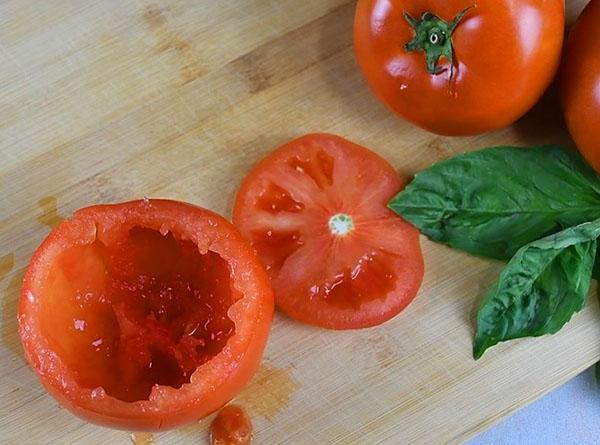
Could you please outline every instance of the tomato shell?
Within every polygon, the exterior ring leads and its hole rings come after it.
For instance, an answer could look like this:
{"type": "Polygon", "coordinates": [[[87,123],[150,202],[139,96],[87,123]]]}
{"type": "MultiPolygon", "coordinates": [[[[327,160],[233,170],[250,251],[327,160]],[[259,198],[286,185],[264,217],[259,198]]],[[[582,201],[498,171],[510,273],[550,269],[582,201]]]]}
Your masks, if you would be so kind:
{"type": "Polygon", "coordinates": [[[424,269],[418,231],[388,209],[386,204],[405,184],[389,163],[372,151],[337,136],[326,134],[313,134],[291,141],[273,152],[255,166],[244,180],[236,197],[233,220],[261,257],[272,281],[277,306],[290,317],[306,323],[332,329],[356,329],[380,324],[396,315],[414,299],[422,281],[424,269]]]}
{"type": "Polygon", "coordinates": [[[272,319],[273,297],[268,279],[255,254],[232,225],[217,214],[185,203],[153,199],[84,208],[55,228],[34,253],[24,279],[18,317],[20,334],[26,357],[45,387],[63,406],[87,420],[107,426],[145,431],[166,429],[202,418],[224,405],[245,385],[258,368],[272,319]]]}
{"type": "Polygon", "coordinates": [[[600,173],[600,26],[600,1],[592,0],[584,10],[571,30],[566,47],[561,76],[561,95],[565,119],[570,132],[579,150],[596,171],[600,173]]]}
{"type": "Polygon", "coordinates": [[[562,0],[434,0],[358,0],[354,25],[354,44],[357,60],[368,83],[376,94],[391,110],[412,123],[434,133],[456,136],[477,134],[508,126],[527,112],[539,99],[554,77],[559,65],[565,24],[565,6],[562,0]],[[454,52],[454,73],[450,79],[449,62],[444,56],[437,62],[442,71],[438,74],[430,74],[426,68],[425,53],[421,51],[408,52],[404,46],[416,36],[414,30],[404,17],[405,12],[417,20],[426,10],[449,22],[462,10],[470,8],[451,35],[454,52]]]}

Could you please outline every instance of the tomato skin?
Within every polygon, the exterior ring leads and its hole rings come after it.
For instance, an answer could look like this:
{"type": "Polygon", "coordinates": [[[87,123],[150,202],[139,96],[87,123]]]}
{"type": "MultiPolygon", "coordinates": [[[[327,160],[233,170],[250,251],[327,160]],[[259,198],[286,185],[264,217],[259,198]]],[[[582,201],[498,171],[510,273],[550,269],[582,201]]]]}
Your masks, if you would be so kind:
{"type": "MultiPolygon", "coordinates": [[[[79,210],[72,217],[55,228],[34,253],[24,278],[19,307],[19,329],[26,358],[48,391],[66,408],[88,421],[110,427],[146,431],[167,429],[202,418],[223,406],[246,384],[258,368],[266,342],[273,315],[273,298],[268,279],[258,259],[236,229],[226,220],[213,212],[181,202],[151,199],[112,205],[99,205],[79,210]],[[74,246],[87,245],[112,230],[121,227],[142,227],[158,231],[167,230],[195,243],[201,251],[215,252],[228,264],[232,284],[244,296],[230,305],[228,314],[235,324],[235,333],[228,339],[225,347],[209,361],[199,366],[190,377],[190,382],[177,389],[169,386],[154,386],[148,400],[126,402],[110,395],[101,390],[82,386],[78,380],[79,370],[68,366],[65,358],[57,353],[42,328],[48,322],[43,300],[55,289],[46,288],[46,282],[59,255],[74,246]]],[[[63,336],[64,341],[71,340],[63,336]]]]}
{"type": "Polygon", "coordinates": [[[471,0],[358,0],[354,25],[354,44],[357,60],[368,83],[376,94],[391,110],[412,123],[434,133],[452,136],[473,135],[508,126],[523,115],[536,103],[552,80],[559,66],[565,23],[565,8],[563,0],[483,0],[475,2],[471,0]],[[407,52],[404,47],[414,36],[414,31],[402,15],[407,12],[416,18],[428,11],[450,22],[460,10],[474,6],[457,26],[452,36],[456,67],[452,81],[449,81],[448,62],[442,58],[437,65],[445,69],[439,74],[428,74],[424,55],[423,51],[407,52]]]}
{"type": "Polygon", "coordinates": [[[387,208],[387,203],[404,186],[404,182],[389,163],[372,151],[337,136],[328,134],[309,134],[283,145],[258,163],[245,178],[237,194],[232,219],[245,237],[257,250],[271,279],[278,308],[292,318],[305,323],[330,329],[358,329],[379,325],[401,312],[415,297],[423,279],[424,267],[418,231],[387,208]],[[353,229],[343,237],[332,234],[331,217],[342,214],[351,216],[353,229]]]}
{"type": "Polygon", "coordinates": [[[600,172],[600,107],[600,30],[598,26],[600,22],[600,1],[592,0],[583,11],[570,32],[565,50],[565,55],[561,75],[561,98],[565,119],[569,130],[579,150],[594,169],[600,172]]]}

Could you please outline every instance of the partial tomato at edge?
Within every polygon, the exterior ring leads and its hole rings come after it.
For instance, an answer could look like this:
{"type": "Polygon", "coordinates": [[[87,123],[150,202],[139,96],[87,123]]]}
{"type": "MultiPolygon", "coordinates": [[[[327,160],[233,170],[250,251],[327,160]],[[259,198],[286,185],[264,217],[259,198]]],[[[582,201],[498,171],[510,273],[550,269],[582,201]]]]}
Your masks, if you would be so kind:
{"type": "Polygon", "coordinates": [[[579,150],[596,171],[600,173],[600,0],[592,0],[583,11],[571,30],[566,47],[561,76],[561,96],[565,119],[570,132],[579,150]]]}
{"type": "Polygon", "coordinates": [[[371,88],[388,107],[405,119],[431,132],[454,136],[478,134],[510,125],[523,115],[536,103],[553,79],[559,65],[565,24],[565,6],[562,0],[358,0],[354,25],[354,44],[357,60],[371,88]]]}
{"type": "Polygon", "coordinates": [[[272,281],[277,306],[291,317],[306,323],[333,329],[353,329],[377,325],[395,316],[414,299],[422,281],[424,269],[418,231],[388,209],[386,204],[405,185],[390,164],[372,151],[336,136],[325,134],[313,134],[291,141],[273,152],[255,166],[244,180],[236,197],[233,220],[259,254],[272,281]]]}
{"type": "Polygon", "coordinates": [[[272,320],[273,298],[268,279],[256,255],[232,225],[217,214],[185,203],[162,200],[142,200],[127,203],[89,207],[76,212],[73,217],[56,227],[34,253],[24,279],[18,316],[20,333],[27,359],[48,391],[66,408],[92,422],[114,427],[146,431],[169,428],[204,417],[224,405],[247,383],[258,367],[272,320]]]}

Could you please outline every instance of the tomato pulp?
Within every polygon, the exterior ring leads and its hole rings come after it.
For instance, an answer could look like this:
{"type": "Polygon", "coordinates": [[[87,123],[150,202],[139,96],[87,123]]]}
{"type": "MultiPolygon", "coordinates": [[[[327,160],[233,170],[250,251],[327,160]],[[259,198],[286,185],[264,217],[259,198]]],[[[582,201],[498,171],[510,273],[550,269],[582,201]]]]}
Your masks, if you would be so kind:
{"type": "Polygon", "coordinates": [[[271,278],[278,307],[290,316],[304,322],[332,329],[361,328],[380,324],[397,314],[413,300],[421,284],[424,268],[417,230],[387,209],[387,203],[405,184],[386,161],[371,151],[339,137],[325,134],[314,134],[297,139],[276,150],[257,165],[244,180],[236,198],[233,219],[243,234],[257,250],[271,278]]]}
{"type": "Polygon", "coordinates": [[[559,65],[565,24],[564,0],[358,0],[354,26],[354,46],[358,62],[369,84],[379,98],[390,108],[405,119],[432,132],[447,135],[470,135],[497,129],[511,124],[528,111],[539,99],[552,80],[559,65]]]}
{"type": "Polygon", "coordinates": [[[571,30],[566,47],[561,78],[561,89],[562,103],[566,122],[570,132],[579,150],[596,171],[600,173],[600,139],[599,135],[600,121],[600,39],[600,1],[592,0],[584,10],[571,30]]]}
{"type": "Polygon", "coordinates": [[[80,210],[52,231],[34,254],[24,279],[19,310],[19,328],[27,359],[47,389],[62,405],[88,420],[105,425],[142,430],[162,429],[198,419],[222,407],[248,381],[258,367],[272,318],[273,300],[268,279],[258,259],[236,229],[219,215],[191,205],[167,200],[142,200],[122,204],[94,206],[80,210]]]}

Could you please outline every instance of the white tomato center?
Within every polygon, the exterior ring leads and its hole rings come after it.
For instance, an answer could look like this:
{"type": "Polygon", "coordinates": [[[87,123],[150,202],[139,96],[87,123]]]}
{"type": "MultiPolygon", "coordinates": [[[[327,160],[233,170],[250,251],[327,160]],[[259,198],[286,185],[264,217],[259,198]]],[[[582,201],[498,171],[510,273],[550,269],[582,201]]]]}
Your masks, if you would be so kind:
{"type": "Polygon", "coordinates": [[[338,213],[330,218],[329,223],[329,227],[332,234],[336,236],[345,236],[349,234],[354,228],[353,220],[349,215],[342,213],[338,213]]]}

